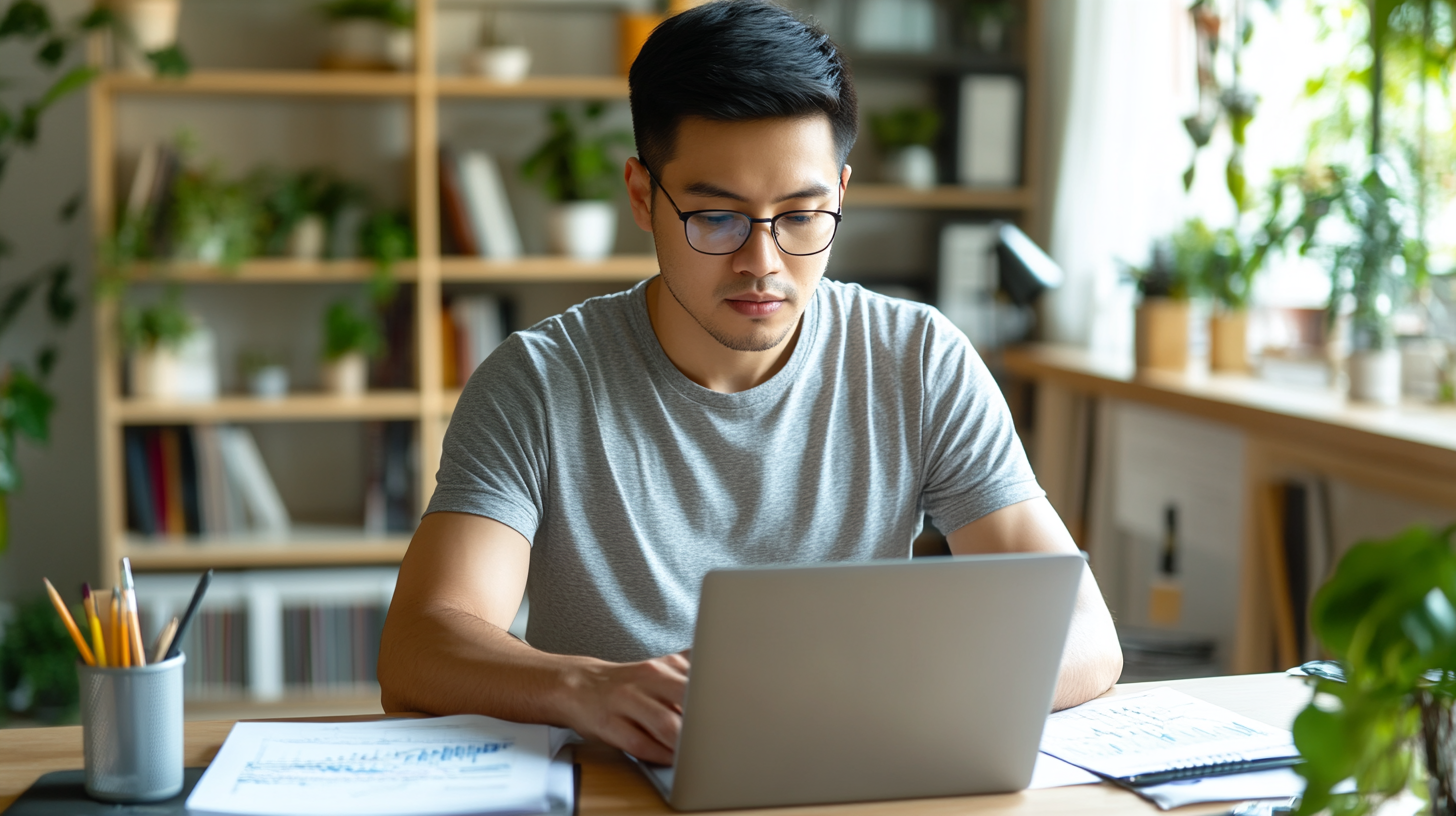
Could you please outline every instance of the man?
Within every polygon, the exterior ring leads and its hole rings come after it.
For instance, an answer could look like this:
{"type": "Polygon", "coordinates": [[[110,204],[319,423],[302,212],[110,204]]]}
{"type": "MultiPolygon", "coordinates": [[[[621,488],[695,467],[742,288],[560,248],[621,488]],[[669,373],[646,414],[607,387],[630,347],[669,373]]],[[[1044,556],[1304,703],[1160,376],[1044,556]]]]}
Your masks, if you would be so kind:
{"type": "MultiPolygon", "coordinates": [[[[661,275],[627,292],[591,300],[508,339],[470,378],[446,435],[438,486],[403,563],[384,633],[379,668],[385,710],[486,714],[512,720],[568,726],[650,761],[669,764],[678,734],[700,583],[707,570],[738,565],[906,557],[928,511],[957,553],[1075,551],[1075,545],[1036,483],[997,387],[964,336],[934,310],[822,279],[852,173],[845,160],[856,134],[857,106],[848,66],[826,35],[763,0],[721,0],[671,18],[652,35],[630,72],[631,102],[639,159],[628,160],[625,176],[635,221],[654,235],[661,275]],[[527,589],[532,600],[525,643],[506,632],[527,589]]],[[[1121,656],[1111,619],[1089,570],[1084,576],[1058,683],[1056,706],[1071,706],[1106,691],[1121,673],[1121,656]]]]}

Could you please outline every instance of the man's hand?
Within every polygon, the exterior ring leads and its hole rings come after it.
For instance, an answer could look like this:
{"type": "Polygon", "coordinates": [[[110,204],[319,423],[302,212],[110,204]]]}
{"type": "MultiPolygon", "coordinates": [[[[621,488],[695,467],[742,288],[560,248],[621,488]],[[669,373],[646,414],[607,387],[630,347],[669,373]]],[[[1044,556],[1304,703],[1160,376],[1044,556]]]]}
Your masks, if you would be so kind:
{"type": "Polygon", "coordinates": [[[581,736],[599,739],[644,761],[660,764],[672,764],[682,721],[682,705],[686,689],[689,660],[686,651],[633,664],[596,663],[572,673],[567,682],[571,690],[568,714],[571,725],[581,736]]]}

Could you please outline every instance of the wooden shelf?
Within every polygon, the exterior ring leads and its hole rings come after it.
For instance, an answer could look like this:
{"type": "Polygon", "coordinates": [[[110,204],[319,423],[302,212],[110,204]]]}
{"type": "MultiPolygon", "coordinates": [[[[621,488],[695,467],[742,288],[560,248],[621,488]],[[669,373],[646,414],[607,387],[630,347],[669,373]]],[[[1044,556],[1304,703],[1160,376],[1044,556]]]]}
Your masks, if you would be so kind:
{"type": "Polygon", "coordinates": [[[628,82],[625,77],[609,76],[545,76],[529,77],[517,83],[503,83],[477,77],[461,76],[440,76],[436,82],[438,94],[443,97],[513,98],[532,99],[590,99],[607,100],[626,99],[628,95],[628,82]]]}
{"type": "Polygon", "coordinates": [[[440,264],[441,280],[450,282],[551,283],[574,282],[636,282],[656,275],[658,271],[656,255],[625,255],[612,257],[599,262],[584,262],[565,257],[551,256],[526,257],[513,261],[498,261],[469,257],[442,257],[440,264]]]}
{"type": "Polygon", "coordinates": [[[154,95],[184,95],[217,94],[293,96],[364,96],[401,97],[413,95],[418,87],[414,73],[370,72],[279,71],[195,71],[183,78],[153,77],[122,74],[107,75],[97,82],[100,88],[113,94],[154,95]]]}
{"type": "Polygon", "coordinates": [[[302,531],[293,539],[283,541],[234,539],[214,542],[202,542],[195,539],[170,541],[143,538],[128,534],[121,537],[117,547],[120,554],[130,557],[134,569],[158,571],[325,566],[398,565],[409,544],[409,536],[369,537],[355,528],[334,533],[302,531]]]}
{"type": "MultiPolygon", "coordinates": [[[[282,258],[261,258],[243,262],[237,269],[230,270],[213,265],[194,263],[150,263],[138,266],[128,274],[128,279],[135,283],[157,282],[178,282],[198,284],[294,283],[305,284],[366,282],[373,275],[373,262],[364,259],[353,260],[301,261],[282,258]]],[[[412,281],[417,279],[417,264],[413,261],[402,261],[394,266],[392,273],[398,281],[412,281]]]]}
{"type": "Polygon", "coordinates": [[[126,399],[117,401],[116,417],[123,423],[131,425],[236,421],[253,422],[388,419],[417,419],[421,409],[421,397],[415,391],[373,391],[359,397],[343,397],[320,393],[292,394],[282,399],[268,400],[245,396],[226,396],[210,402],[161,402],[126,399]]]}
{"type": "Polygon", "coordinates": [[[985,189],[946,185],[926,190],[883,184],[850,184],[845,200],[846,207],[873,207],[995,211],[1020,211],[1033,208],[1036,196],[1030,188],[985,189]]]}

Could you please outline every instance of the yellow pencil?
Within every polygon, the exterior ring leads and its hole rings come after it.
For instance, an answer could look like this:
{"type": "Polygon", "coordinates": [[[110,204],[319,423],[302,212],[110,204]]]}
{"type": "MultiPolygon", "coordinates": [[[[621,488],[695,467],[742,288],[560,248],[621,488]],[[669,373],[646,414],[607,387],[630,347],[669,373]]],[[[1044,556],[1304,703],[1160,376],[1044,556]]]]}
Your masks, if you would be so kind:
{"type": "Polygon", "coordinates": [[[95,659],[80,632],[72,616],[58,592],[48,580],[43,578],[46,587],[51,600],[79,651],[84,662],[89,666],[95,666],[95,659]]]}
{"type": "Polygon", "coordinates": [[[101,625],[96,606],[95,597],[91,591],[88,583],[83,583],[83,610],[86,616],[91,637],[91,642],[97,666],[107,667],[106,650],[101,625]]]}
{"type": "Polygon", "coordinates": [[[119,589],[113,586],[113,596],[111,604],[111,638],[115,659],[115,665],[119,667],[129,667],[129,663],[126,637],[122,637],[123,613],[120,601],[119,589]]]}

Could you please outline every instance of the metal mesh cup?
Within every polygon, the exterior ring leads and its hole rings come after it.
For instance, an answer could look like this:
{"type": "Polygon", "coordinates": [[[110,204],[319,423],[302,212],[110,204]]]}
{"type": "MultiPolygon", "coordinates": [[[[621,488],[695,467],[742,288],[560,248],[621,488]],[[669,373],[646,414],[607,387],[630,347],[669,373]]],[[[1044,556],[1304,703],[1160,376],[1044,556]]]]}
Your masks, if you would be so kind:
{"type": "Polygon", "coordinates": [[[158,801],[178,795],[183,785],[183,672],[184,654],[172,659],[139,668],[107,668],[78,665],[85,764],[85,792],[99,800],[128,803],[158,801]]]}

